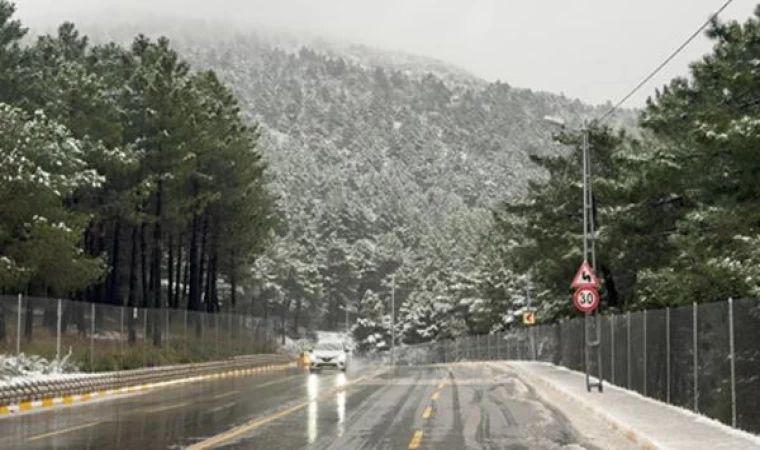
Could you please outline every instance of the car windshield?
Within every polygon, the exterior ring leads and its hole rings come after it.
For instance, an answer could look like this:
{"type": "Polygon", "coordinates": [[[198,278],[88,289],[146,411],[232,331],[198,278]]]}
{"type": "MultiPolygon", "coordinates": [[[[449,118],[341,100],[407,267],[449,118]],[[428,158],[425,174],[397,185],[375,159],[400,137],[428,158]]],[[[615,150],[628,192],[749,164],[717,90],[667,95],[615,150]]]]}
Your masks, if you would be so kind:
{"type": "Polygon", "coordinates": [[[320,351],[342,351],[343,348],[341,343],[331,342],[321,342],[316,344],[315,349],[315,350],[320,351]]]}

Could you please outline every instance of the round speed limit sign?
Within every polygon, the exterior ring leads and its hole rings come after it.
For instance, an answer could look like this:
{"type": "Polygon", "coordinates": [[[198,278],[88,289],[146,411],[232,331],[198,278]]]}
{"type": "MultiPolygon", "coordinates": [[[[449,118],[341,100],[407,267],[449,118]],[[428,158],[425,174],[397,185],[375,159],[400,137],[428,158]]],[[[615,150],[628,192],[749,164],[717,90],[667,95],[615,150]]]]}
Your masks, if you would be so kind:
{"type": "Polygon", "coordinates": [[[592,287],[584,287],[575,291],[573,298],[573,303],[576,309],[581,312],[588,313],[594,311],[599,305],[599,296],[597,290],[592,287]]]}

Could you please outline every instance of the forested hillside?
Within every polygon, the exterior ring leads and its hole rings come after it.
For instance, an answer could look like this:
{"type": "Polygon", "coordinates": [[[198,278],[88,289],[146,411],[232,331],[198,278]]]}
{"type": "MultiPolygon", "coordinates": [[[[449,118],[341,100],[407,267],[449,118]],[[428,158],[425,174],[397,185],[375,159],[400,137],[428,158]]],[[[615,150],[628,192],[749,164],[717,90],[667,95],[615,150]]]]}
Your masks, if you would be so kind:
{"type": "MultiPolygon", "coordinates": [[[[597,123],[592,126],[590,136],[598,232],[598,270],[603,280],[603,308],[639,309],[742,298],[756,298],[760,292],[760,193],[757,186],[760,178],[758,77],[760,62],[757,40],[760,30],[760,8],[745,24],[713,22],[707,33],[714,43],[713,52],[691,65],[689,76],[675,79],[654,94],[640,118],[643,134],[636,139],[597,123]]],[[[543,317],[549,320],[569,314],[568,283],[581,257],[581,183],[573,174],[580,172],[580,148],[578,135],[566,134],[560,139],[576,148],[569,158],[549,157],[538,162],[550,172],[549,182],[532,186],[524,200],[506,202],[499,210],[493,231],[494,242],[513,271],[531,274],[537,286],[543,317]]]]}
{"type": "MultiPolygon", "coordinates": [[[[4,207],[0,220],[0,285],[5,293],[65,297],[117,305],[214,311],[235,306],[236,281],[248,275],[252,263],[271,243],[277,219],[272,196],[266,185],[255,125],[243,119],[235,95],[210,71],[194,71],[166,40],[135,37],[127,47],[111,43],[93,45],[71,23],[63,24],[55,33],[24,41],[26,30],[14,17],[12,4],[0,0],[0,151],[1,163],[0,192],[4,207]],[[220,280],[233,286],[224,296],[219,293],[220,280]]],[[[130,339],[134,340],[133,318],[130,314],[130,339]]],[[[34,317],[30,308],[26,315],[29,325],[34,317]]],[[[161,342],[159,332],[153,333],[154,342],[161,342]]]]}
{"type": "MultiPolygon", "coordinates": [[[[557,115],[576,120],[597,115],[603,111],[557,95],[515,88],[505,83],[487,83],[440,62],[419,57],[350,46],[225,30],[222,26],[205,24],[163,25],[141,20],[139,26],[167,36],[198,67],[213,68],[241,98],[243,110],[263,128],[262,150],[275,175],[272,185],[279,195],[278,204],[284,226],[271,254],[257,261],[254,283],[247,292],[261,314],[291,314],[295,326],[335,328],[344,317],[341,307],[354,304],[380,318],[389,313],[391,276],[395,276],[397,308],[408,327],[409,342],[439,334],[427,326],[458,311],[456,323],[440,325],[441,333],[492,327],[493,309],[483,305],[483,237],[491,222],[491,208],[505,198],[517,199],[525,193],[530,180],[544,180],[547,172],[530,160],[530,155],[556,155],[567,150],[552,140],[553,128],[541,122],[544,115],[557,115]]],[[[104,27],[100,25],[91,28],[97,39],[123,39],[139,27],[133,25],[104,27]]],[[[620,116],[631,126],[633,115],[624,111],[620,116]]],[[[518,311],[502,310],[505,320],[518,311]]]]}

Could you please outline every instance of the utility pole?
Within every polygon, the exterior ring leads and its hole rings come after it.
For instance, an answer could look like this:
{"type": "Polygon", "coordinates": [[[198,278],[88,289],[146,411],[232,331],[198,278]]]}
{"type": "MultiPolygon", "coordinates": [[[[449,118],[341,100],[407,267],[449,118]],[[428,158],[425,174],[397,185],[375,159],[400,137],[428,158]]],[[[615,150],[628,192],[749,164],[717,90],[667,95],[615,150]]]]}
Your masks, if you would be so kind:
{"type": "MultiPolygon", "coordinates": [[[[535,341],[535,336],[533,326],[529,326],[528,331],[531,349],[531,355],[534,362],[537,358],[536,348],[535,341]]],[[[527,310],[532,312],[531,306],[531,302],[529,282],[529,278],[526,278],[525,290],[527,303],[527,310]]]]}
{"type": "MultiPolygon", "coordinates": [[[[588,123],[585,119],[581,132],[582,137],[583,195],[583,218],[584,222],[583,241],[583,259],[587,261],[590,255],[592,268],[596,271],[596,259],[595,244],[596,240],[594,218],[593,191],[591,179],[591,163],[589,147],[589,130],[588,123]]],[[[586,313],[584,318],[585,360],[585,366],[587,390],[590,391],[592,387],[597,387],[601,393],[603,387],[603,377],[600,346],[601,342],[601,320],[598,310],[591,313],[586,313]],[[596,349],[597,357],[597,376],[598,382],[592,383],[590,379],[591,349],[596,349]],[[592,314],[595,320],[596,339],[592,341],[589,330],[592,314]]]]}
{"type": "MultiPolygon", "coordinates": [[[[585,119],[581,129],[571,129],[575,133],[579,133],[581,138],[583,195],[583,261],[588,262],[590,257],[592,269],[596,270],[595,233],[593,195],[591,176],[591,163],[589,145],[589,123],[585,119]]],[[[597,310],[593,314],[596,319],[596,341],[590,340],[589,325],[592,313],[585,313],[584,320],[584,354],[587,391],[590,391],[592,387],[597,387],[601,393],[603,386],[603,377],[600,346],[601,340],[601,317],[597,310]],[[590,355],[591,349],[596,349],[597,355],[598,382],[590,383],[590,355]]],[[[543,119],[549,123],[556,125],[566,130],[565,120],[555,117],[547,116],[543,119]]]]}

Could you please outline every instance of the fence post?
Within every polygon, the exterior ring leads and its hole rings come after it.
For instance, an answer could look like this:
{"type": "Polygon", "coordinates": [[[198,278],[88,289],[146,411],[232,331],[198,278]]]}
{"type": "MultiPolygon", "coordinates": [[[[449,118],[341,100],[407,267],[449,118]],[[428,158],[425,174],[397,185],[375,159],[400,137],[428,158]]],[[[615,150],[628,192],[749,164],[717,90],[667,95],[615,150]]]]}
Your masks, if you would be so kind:
{"type": "Polygon", "coordinates": [[[162,310],[164,310],[165,322],[164,320],[165,328],[164,335],[165,343],[165,347],[166,349],[170,349],[170,342],[169,319],[169,307],[167,304],[166,307],[162,310]]]}
{"type": "Polygon", "coordinates": [[[630,391],[631,387],[631,380],[632,376],[631,375],[632,371],[631,370],[631,314],[629,310],[627,313],[627,387],[630,391]]]}
{"type": "Polygon", "coordinates": [[[183,319],[183,353],[186,359],[188,359],[187,356],[187,343],[188,337],[187,326],[187,322],[188,310],[184,308],[183,319]]]}
{"type": "Polygon", "coordinates": [[[58,298],[57,303],[57,323],[56,346],[56,360],[60,361],[61,355],[61,344],[62,322],[62,300],[58,298]]]}
{"type": "Polygon", "coordinates": [[[125,356],[124,347],[125,338],[124,329],[124,323],[125,307],[121,305],[120,310],[120,324],[119,341],[120,345],[121,365],[120,369],[124,369],[125,366],[124,361],[125,356]]]}
{"type": "Polygon", "coordinates": [[[245,355],[245,349],[243,335],[243,316],[239,314],[239,334],[238,338],[240,343],[239,345],[240,347],[239,354],[243,355],[244,353],[245,355]]]}
{"type": "Polygon", "coordinates": [[[521,344],[519,336],[518,336],[516,340],[516,358],[517,360],[521,360],[522,359],[521,344]]]}
{"type": "Polygon", "coordinates": [[[611,351],[610,358],[610,368],[611,374],[610,378],[612,384],[615,384],[615,375],[616,371],[615,362],[615,332],[614,328],[615,322],[615,318],[614,314],[609,316],[610,324],[610,347],[611,351]]]}
{"type": "Polygon", "coordinates": [[[728,298],[729,316],[729,332],[730,354],[731,387],[732,418],[732,426],[737,427],[736,387],[735,364],[735,344],[734,321],[734,315],[733,298],[728,298]]]}
{"type": "Polygon", "coordinates": [[[21,326],[22,320],[21,316],[23,305],[23,298],[21,293],[18,294],[17,315],[16,341],[16,355],[19,356],[20,354],[21,326]]]}
{"type": "Polygon", "coordinates": [[[214,314],[215,326],[215,357],[218,357],[219,353],[219,313],[215,313],[217,314],[214,314]]]}
{"type": "Polygon", "coordinates": [[[667,307],[666,310],[666,399],[667,403],[671,403],[671,338],[670,334],[671,332],[671,328],[670,307],[667,307]]]}
{"type": "Polygon", "coordinates": [[[147,336],[148,338],[147,331],[147,324],[148,308],[144,308],[146,309],[142,309],[143,313],[143,343],[142,347],[143,361],[143,365],[147,367],[148,363],[148,355],[147,336]]]}
{"type": "Polygon", "coordinates": [[[698,309],[697,304],[695,301],[693,304],[693,374],[694,392],[693,390],[694,398],[694,411],[699,412],[698,401],[699,397],[698,374],[698,309]]]}
{"type": "Polygon", "coordinates": [[[94,368],[94,344],[95,322],[95,315],[96,311],[94,302],[91,305],[91,321],[90,344],[90,369],[93,370],[94,368]]]}
{"type": "Polygon", "coordinates": [[[643,395],[647,397],[647,310],[644,310],[643,313],[643,395]]]}

